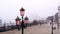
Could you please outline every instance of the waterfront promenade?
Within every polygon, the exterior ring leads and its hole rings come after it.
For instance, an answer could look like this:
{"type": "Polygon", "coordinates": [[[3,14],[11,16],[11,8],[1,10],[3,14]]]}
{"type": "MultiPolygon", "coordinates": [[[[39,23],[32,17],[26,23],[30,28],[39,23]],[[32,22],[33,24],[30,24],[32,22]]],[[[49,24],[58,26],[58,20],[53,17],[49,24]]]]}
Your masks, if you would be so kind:
{"type": "MultiPolygon", "coordinates": [[[[24,34],[51,34],[51,25],[47,24],[43,24],[45,25],[42,24],[40,27],[40,23],[39,25],[35,25],[27,28],[28,29],[24,29],[24,34]]],[[[0,33],[1,34],[21,34],[21,29],[19,32],[17,29],[15,30],[3,32],[0,33]]],[[[56,29],[55,31],[54,29],[54,34],[59,34],[60,33],[60,29],[56,29]]]]}

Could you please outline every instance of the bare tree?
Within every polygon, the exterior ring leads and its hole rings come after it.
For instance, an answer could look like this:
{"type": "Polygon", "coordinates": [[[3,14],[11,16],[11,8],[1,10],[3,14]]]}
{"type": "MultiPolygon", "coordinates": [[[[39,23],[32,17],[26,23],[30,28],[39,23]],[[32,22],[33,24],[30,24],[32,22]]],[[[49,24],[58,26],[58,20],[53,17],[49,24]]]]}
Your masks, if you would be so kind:
{"type": "Polygon", "coordinates": [[[59,28],[59,22],[58,17],[58,13],[56,13],[55,16],[55,21],[57,25],[58,30],[59,28]]]}

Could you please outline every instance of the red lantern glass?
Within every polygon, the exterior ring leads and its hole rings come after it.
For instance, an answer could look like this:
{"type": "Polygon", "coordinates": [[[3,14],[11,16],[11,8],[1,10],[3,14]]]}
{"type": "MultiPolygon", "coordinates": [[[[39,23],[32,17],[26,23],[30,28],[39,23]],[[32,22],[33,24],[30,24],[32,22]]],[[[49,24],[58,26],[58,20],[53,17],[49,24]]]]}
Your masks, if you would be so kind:
{"type": "Polygon", "coordinates": [[[24,16],[25,12],[24,14],[24,11],[20,11],[20,15],[23,16],[24,16]]]}
{"type": "Polygon", "coordinates": [[[16,21],[16,25],[20,25],[20,21],[18,21],[20,20],[16,21]]]}
{"type": "Polygon", "coordinates": [[[27,22],[28,24],[28,20],[24,20],[25,25],[27,22]]]}

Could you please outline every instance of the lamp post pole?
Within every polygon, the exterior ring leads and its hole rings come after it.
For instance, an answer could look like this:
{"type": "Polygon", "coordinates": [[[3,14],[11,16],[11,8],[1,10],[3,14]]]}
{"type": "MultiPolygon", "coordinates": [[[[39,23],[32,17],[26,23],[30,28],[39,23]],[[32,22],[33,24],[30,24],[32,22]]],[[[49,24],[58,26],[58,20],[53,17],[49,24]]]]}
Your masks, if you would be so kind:
{"type": "Polygon", "coordinates": [[[50,34],[53,34],[53,21],[52,24],[52,33],[50,34]]]}
{"type": "Polygon", "coordinates": [[[23,17],[25,13],[25,9],[23,7],[20,9],[20,13],[22,17],[22,24],[21,22],[22,30],[22,34],[24,34],[24,22],[23,17]]]}
{"type": "Polygon", "coordinates": [[[22,27],[22,34],[24,34],[24,26],[23,15],[22,17],[22,25],[21,23],[22,27]]]}
{"type": "Polygon", "coordinates": [[[51,34],[53,34],[53,15],[51,19],[52,27],[51,34]]]}

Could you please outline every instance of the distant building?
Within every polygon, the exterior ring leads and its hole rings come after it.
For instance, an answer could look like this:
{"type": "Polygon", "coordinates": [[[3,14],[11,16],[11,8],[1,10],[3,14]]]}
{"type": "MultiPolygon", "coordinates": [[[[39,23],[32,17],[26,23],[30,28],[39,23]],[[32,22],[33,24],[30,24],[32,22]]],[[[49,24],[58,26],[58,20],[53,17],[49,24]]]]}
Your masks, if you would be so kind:
{"type": "Polygon", "coordinates": [[[2,24],[2,19],[0,17],[0,24],[2,24]]]}
{"type": "Polygon", "coordinates": [[[33,20],[33,25],[35,25],[39,24],[38,20],[33,20]]]}
{"type": "Polygon", "coordinates": [[[60,6],[58,6],[58,18],[60,24],[60,6]]]}
{"type": "Polygon", "coordinates": [[[0,27],[4,26],[2,24],[2,19],[0,17],[0,27]]]}

